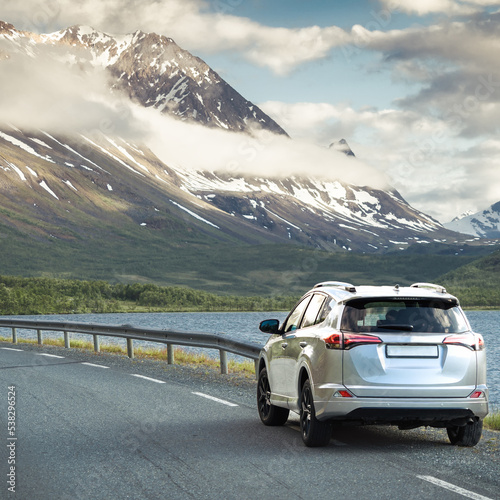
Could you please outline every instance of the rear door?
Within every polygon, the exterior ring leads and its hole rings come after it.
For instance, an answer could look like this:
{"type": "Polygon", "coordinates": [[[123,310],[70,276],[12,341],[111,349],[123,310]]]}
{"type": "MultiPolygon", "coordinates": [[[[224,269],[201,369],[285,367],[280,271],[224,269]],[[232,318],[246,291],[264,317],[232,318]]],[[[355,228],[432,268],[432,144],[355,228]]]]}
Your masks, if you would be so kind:
{"type": "Polygon", "coordinates": [[[303,350],[314,344],[315,337],[313,328],[321,318],[320,312],[327,296],[320,293],[315,293],[310,295],[298,305],[294,312],[292,312],[284,324],[284,332],[282,346],[283,350],[282,355],[282,369],[284,376],[284,381],[283,390],[286,397],[294,401],[298,398],[298,375],[297,364],[303,350]]]}
{"type": "Polygon", "coordinates": [[[475,336],[470,331],[461,310],[454,303],[424,300],[407,300],[403,301],[358,299],[348,303],[344,309],[341,328],[344,336],[343,367],[343,384],[355,395],[361,397],[403,397],[407,398],[436,397],[468,397],[476,387],[476,365],[475,336]],[[379,338],[376,342],[363,343],[360,333],[379,338]],[[346,340],[352,333],[362,340],[349,346],[346,340]],[[453,342],[454,338],[463,342],[453,342]]]}
{"type": "Polygon", "coordinates": [[[296,351],[299,347],[297,339],[297,331],[299,327],[306,309],[311,299],[311,295],[306,295],[289,314],[282,327],[283,334],[275,338],[270,346],[269,357],[269,367],[270,383],[273,391],[279,399],[286,399],[292,395],[291,391],[293,375],[293,370],[295,363],[296,351]]]}

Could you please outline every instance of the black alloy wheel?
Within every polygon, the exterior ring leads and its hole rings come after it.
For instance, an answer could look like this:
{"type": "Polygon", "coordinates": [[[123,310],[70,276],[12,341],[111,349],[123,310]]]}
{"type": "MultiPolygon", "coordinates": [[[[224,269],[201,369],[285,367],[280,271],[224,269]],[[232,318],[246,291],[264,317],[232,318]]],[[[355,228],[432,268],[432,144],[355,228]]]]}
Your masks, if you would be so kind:
{"type": "Polygon", "coordinates": [[[330,421],[321,421],[316,418],[314,404],[313,395],[311,385],[309,380],[306,380],[303,385],[300,400],[300,427],[303,441],[307,447],[316,447],[325,446],[329,443],[332,431],[332,425],[330,421]]]}
{"type": "Polygon", "coordinates": [[[257,401],[258,411],[261,421],[268,426],[278,426],[282,425],[287,421],[289,414],[289,410],[286,408],[282,408],[272,404],[271,401],[271,390],[266,368],[263,368],[260,372],[257,387],[257,401]]]}

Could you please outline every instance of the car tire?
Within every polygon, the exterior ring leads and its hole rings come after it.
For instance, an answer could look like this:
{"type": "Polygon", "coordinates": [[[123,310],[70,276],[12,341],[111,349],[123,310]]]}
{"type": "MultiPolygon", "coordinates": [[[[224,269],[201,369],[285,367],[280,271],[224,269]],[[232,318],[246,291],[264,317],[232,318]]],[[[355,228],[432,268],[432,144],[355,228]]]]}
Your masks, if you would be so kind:
{"type": "Polygon", "coordinates": [[[467,447],[471,447],[476,445],[480,441],[482,433],[483,423],[482,419],[478,419],[471,424],[469,424],[460,427],[456,426],[451,426],[447,427],[447,431],[449,439],[452,445],[462,446],[467,447]]]}
{"type": "Polygon", "coordinates": [[[278,426],[282,425],[287,421],[289,414],[289,410],[272,404],[270,400],[271,390],[266,368],[263,368],[259,373],[259,377],[257,387],[257,404],[259,416],[263,423],[268,426],[278,426]]]}
{"type": "Polygon", "coordinates": [[[303,441],[306,446],[311,447],[315,447],[326,446],[330,440],[332,432],[332,423],[329,421],[321,421],[316,418],[312,388],[308,378],[303,385],[300,397],[300,428],[303,441]]]}

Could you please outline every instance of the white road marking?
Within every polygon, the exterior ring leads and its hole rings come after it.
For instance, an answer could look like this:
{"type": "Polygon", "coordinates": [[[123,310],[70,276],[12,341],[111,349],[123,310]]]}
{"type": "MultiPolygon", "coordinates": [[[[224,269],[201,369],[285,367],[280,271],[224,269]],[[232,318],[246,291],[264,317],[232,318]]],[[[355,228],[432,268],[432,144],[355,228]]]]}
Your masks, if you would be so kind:
{"type": "Polygon", "coordinates": [[[197,392],[192,392],[192,394],[197,395],[216,402],[232,407],[236,407],[240,405],[238,405],[234,403],[217,398],[203,393],[197,392]]]}
{"type": "Polygon", "coordinates": [[[106,368],[104,369],[109,368],[108,366],[100,365],[87,362],[82,362],[81,364],[94,367],[104,368],[106,368]]]}
{"type": "Polygon", "coordinates": [[[50,357],[62,359],[64,359],[64,356],[60,356],[51,354],[43,353],[36,353],[36,355],[50,357]]]}
{"type": "Polygon", "coordinates": [[[457,486],[447,482],[443,481],[432,476],[427,476],[417,475],[418,478],[426,481],[459,494],[465,497],[470,498],[474,500],[493,500],[493,499],[476,493],[457,486]]]}
{"type": "Polygon", "coordinates": [[[21,349],[10,348],[6,347],[2,347],[1,349],[6,350],[16,351],[23,352],[23,350],[21,349]]]}
{"type": "Polygon", "coordinates": [[[167,382],[163,381],[145,376],[138,374],[132,374],[132,376],[137,377],[150,381],[157,383],[163,384],[167,382]]]}

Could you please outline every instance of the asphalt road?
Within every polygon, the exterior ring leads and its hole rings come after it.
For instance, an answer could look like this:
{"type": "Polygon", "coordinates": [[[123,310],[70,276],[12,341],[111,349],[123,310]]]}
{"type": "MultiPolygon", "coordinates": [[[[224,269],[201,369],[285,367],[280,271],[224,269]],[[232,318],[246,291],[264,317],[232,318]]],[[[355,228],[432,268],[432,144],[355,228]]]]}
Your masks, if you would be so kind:
{"type": "Polygon", "coordinates": [[[0,348],[0,438],[2,442],[0,457],[0,498],[43,499],[274,499],[316,498],[371,499],[500,499],[500,433],[486,432],[478,446],[472,449],[450,446],[445,431],[420,429],[407,432],[385,427],[346,428],[335,431],[327,448],[309,449],[303,446],[295,417],[285,427],[269,428],[261,424],[255,408],[255,381],[186,367],[169,366],[162,362],[130,360],[124,356],[98,355],[60,348],[1,343],[0,348]],[[15,415],[8,413],[8,405],[15,408],[15,415]],[[16,469],[9,476],[11,465],[16,469]]]}

